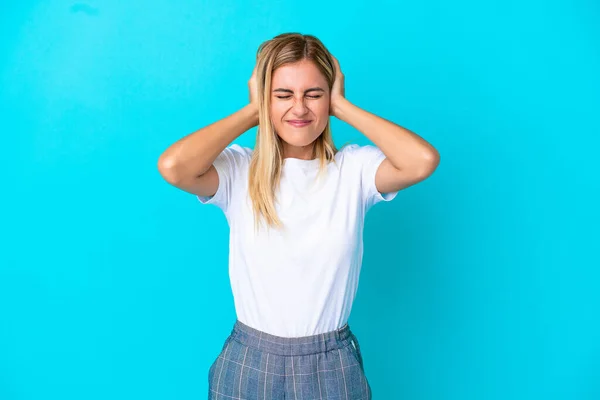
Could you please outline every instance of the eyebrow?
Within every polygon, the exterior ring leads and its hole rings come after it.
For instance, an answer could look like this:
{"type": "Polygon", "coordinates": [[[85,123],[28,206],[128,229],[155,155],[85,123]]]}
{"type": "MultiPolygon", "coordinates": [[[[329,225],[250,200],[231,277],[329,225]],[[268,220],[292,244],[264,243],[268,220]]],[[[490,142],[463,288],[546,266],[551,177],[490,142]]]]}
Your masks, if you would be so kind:
{"type": "MultiPolygon", "coordinates": [[[[313,88],[306,89],[304,93],[306,93],[312,91],[318,91],[325,92],[322,88],[318,87],[313,87],[313,88]]],[[[278,92],[293,93],[293,91],[289,89],[279,88],[276,89],[272,91],[274,92],[278,92]]]]}

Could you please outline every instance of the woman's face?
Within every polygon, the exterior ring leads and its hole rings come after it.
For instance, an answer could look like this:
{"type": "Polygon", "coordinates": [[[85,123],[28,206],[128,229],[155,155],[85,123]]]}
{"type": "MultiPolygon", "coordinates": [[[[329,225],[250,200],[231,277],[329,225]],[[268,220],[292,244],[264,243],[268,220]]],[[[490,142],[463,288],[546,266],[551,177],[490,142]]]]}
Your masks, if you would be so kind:
{"type": "Polygon", "coordinates": [[[282,66],[275,70],[272,77],[271,109],[270,114],[276,133],[283,140],[284,152],[284,157],[291,157],[307,159],[311,157],[313,144],[325,128],[329,120],[330,95],[327,81],[312,61],[303,60],[295,63],[282,66]],[[292,124],[293,120],[300,121],[311,121],[304,125],[292,124]]]}

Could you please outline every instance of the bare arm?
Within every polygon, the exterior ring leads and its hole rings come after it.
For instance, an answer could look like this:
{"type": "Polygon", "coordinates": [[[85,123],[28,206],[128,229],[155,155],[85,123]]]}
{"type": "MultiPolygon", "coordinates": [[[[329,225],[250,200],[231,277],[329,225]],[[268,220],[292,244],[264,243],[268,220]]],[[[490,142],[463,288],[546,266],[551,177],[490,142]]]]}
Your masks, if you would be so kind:
{"type": "Polygon", "coordinates": [[[219,181],[217,172],[212,164],[220,153],[237,137],[258,124],[258,111],[256,105],[251,102],[236,112],[226,117],[180,139],[167,148],[160,156],[158,162],[158,169],[165,180],[171,184],[187,192],[202,196],[211,196],[216,193],[219,181]]]}
{"type": "Polygon", "coordinates": [[[424,180],[434,172],[440,161],[440,156],[436,149],[422,138],[413,132],[394,123],[360,108],[345,99],[337,102],[336,116],[357,129],[375,143],[386,156],[377,171],[375,179],[378,192],[385,193],[398,191],[424,180]]]}
{"type": "Polygon", "coordinates": [[[360,108],[353,104],[344,97],[344,78],[338,61],[334,56],[333,58],[336,69],[336,79],[332,88],[331,101],[332,115],[349,124],[358,130],[374,142],[379,147],[386,157],[377,169],[375,180],[377,189],[381,193],[386,193],[398,191],[425,179],[434,172],[440,161],[440,156],[437,150],[429,143],[415,133],[394,123],[360,108]]]}

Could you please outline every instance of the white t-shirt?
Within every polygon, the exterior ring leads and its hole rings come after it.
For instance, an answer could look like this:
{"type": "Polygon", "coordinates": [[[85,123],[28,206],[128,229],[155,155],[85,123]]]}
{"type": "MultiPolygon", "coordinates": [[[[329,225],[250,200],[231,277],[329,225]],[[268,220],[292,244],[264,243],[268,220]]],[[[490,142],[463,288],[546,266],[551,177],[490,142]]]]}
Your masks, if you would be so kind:
{"type": "Polygon", "coordinates": [[[258,234],[254,230],[254,217],[248,191],[248,172],[252,149],[233,144],[223,150],[213,163],[219,177],[219,187],[213,197],[196,196],[202,204],[214,204],[223,210],[230,226],[229,257],[229,275],[237,318],[247,325],[270,334],[286,337],[308,336],[338,329],[347,323],[358,286],[363,254],[363,230],[365,213],[377,202],[394,200],[398,192],[380,194],[375,187],[375,173],[386,155],[374,145],[361,146],[354,144],[343,146],[335,156],[337,164],[329,163],[325,174],[317,181],[319,160],[284,159],[279,190],[275,193],[280,202],[275,202],[277,213],[284,226],[283,230],[265,228],[266,224],[259,225],[258,234]]]}

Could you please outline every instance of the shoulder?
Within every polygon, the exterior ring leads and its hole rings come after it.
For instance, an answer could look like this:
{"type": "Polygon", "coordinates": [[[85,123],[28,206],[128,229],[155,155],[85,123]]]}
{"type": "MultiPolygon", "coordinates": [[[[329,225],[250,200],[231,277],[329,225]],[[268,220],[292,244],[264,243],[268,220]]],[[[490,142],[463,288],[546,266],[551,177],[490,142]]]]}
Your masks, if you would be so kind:
{"type": "Polygon", "coordinates": [[[242,146],[238,144],[231,144],[231,145],[225,148],[224,151],[235,156],[246,158],[250,158],[252,156],[253,150],[253,149],[248,147],[242,146]]]}
{"type": "Polygon", "coordinates": [[[345,157],[356,163],[371,162],[385,158],[384,154],[377,146],[371,145],[346,144],[340,148],[339,152],[345,157]]]}
{"type": "Polygon", "coordinates": [[[219,175],[220,180],[230,176],[238,176],[248,169],[253,151],[251,148],[245,147],[238,144],[230,144],[229,146],[223,149],[213,162],[213,165],[219,175]]]}
{"type": "Polygon", "coordinates": [[[253,149],[236,144],[231,144],[222,151],[217,157],[215,161],[215,168],[218,164],[229,165],[234,165],[238,167],[248,165],[252,157],[253,149]]]}

